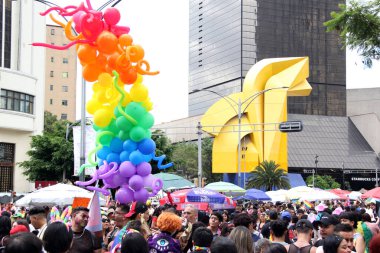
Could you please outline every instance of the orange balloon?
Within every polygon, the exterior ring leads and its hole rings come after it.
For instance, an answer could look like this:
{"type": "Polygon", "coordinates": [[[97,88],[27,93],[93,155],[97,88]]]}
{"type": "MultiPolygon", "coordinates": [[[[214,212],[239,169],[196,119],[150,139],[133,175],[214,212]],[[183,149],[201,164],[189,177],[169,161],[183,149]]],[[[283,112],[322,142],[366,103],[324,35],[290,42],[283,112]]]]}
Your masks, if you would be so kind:
{"type": "Polygon", "coordinates": [[[124,34],[119,37],[119,45],[123,48],[127,47],[131,45],[132,45],[133,40],[132,36],[131,36],[128,34],[124,34]]]}
{"type": "Polygon", "coordinates": [[[107,57],[107,61],[108,67],[112,69],[116,69],[116,64],[117,60],[120,55],[120,54],[116,52],[111,55],[107,57]]]}
{"type": "Polygon", "coordinates": [[[78,55],[78,57],[81,63],[90,63],[96,60],[97,53],[97,49],[94,47],[87,44],[80,44],[77,51],[78,55]]]}
{"type": "Polygon", "coordinates": [[[103,72],[101,67],[95,62],[94,63],[90,63],[83,67],[82,73],[83,77],[86,81],[93,82],[95,82],[98,78],[99,75],[103,72]]]}
{"type": "Polygon", "coordinates": [[[113,53],[117,50],[118,43],[118,39],[117,38],[114,34],[108,31],[103,31],[98,37],[96,41],[98,48],[99,51],[105,54],[109,55],[113,53]]]}
{"type": "Polygon", "coordinates": [[[144,55],[144,50],[141,46],[137,45],[132,45],[134,46],[129,46],[127,49],[127,51],[129,55],[131,61],[133,62],[137,62],[142,59],[143,59],[144,55]]]}
{"type": "Polygon", "coordinates": [[[136,81],[137,77],[137,73],[135,69],[131,67],[132,68],[129,68],[125,71],[119,73],[120,75],[120,79],[124,82],[122,83],[128,84],[132,84],[136,81]]]}
{"type": "Polygon", "coordinates": [[[131,63],[128,55],[124,53],[118,57],[118,58],[116,62],[116,68],[115,68],[119,73],[123,72],[127,69],[131,67],[131,63]]]}

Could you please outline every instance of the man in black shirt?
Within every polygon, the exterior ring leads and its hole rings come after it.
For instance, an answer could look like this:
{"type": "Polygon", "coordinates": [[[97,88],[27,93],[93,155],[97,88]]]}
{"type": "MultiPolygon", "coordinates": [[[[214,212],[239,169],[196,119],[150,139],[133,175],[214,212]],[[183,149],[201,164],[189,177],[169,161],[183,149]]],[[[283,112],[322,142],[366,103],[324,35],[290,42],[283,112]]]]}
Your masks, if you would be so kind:
{"type": "Polygon", "coordinates": [[[73,208],[71,215],[72,219],[73,243],[69,253],[101,253],[101,241],[98,237],[97,239],[94,234],[85,228],[87,225],[89,217],[89,209],[83,207],[73,208]]]}

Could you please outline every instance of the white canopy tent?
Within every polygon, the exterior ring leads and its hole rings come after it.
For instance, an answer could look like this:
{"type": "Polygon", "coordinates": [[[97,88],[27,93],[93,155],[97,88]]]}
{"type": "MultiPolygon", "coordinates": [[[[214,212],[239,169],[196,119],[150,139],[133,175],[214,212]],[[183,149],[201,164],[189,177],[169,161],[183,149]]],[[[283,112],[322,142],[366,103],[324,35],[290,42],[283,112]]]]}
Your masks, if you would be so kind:
{"type": "MultiPolygon", "coordinates": [[[[84,189],[73,185],[59,183],[61,184],[58,184],[40,189],[28,194],[14,203],[17,206],[24,206],[28,207],[39,206],[48,206],[50,207],[58,205],[61,206],[67,205],[71,205],[75,197],[92,198],[93,192],[84,189]]],[[[100,196],[100,205],[104,206],[106,201],[100,196]]]]}
{"type": "Polygon", "coordinates": [[[271,198],[272,202],[276,202],[278,201],[282,202],[286,202],[290,201],[290,199],[288,195],[288,191],[286,190],[280,189],[281,190],[271,191],[264,192],[271,198]]]}

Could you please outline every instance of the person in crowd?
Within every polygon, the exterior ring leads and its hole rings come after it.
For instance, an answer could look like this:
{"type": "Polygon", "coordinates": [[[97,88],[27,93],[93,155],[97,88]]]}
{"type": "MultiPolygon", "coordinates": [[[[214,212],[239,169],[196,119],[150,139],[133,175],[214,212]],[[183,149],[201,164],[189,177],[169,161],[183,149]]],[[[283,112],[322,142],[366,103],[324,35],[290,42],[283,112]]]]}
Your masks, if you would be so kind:
{"type": "Polygon", "coordinates": [[[188,243],[182,251],[185,252],[192,251],[193,249],[193,238],[194,232],[197,228],[202,227],[206,227],[206,226],[203,222],[197,221],[199,222],[195,222],[192,226],[192,230],[189,238],[188,243]]]}
{"type": "Polygon", "coordinates": [[[17,223],[16,227],[18,225],[22,225],[26,227],[28,233],[29,231],[30,233],[30,227],[28,221],[25,219],[20,219],[16,221],[16,225],[17,223]]]}
{"type": "Polygon", "coordinates": [[[210,252],[213,253],[238,253],[237,247],[236,246],[234,242],[230,239],[226,237],[217,237],[212,243],[210,247],[210,252]]]}
{"type": "Polygon", "coordinates": [[[348,248],[352,251],[354,247],[353,241],[354,243],[354,230],[350,225],[341,223],[337,225],[336,224],[334,231],[334,233],[340,236],[346,240],[348,248]]]}
{"type": "Polygon", "coordinates": [[[5,253],[39,253],[43,252],[43,246],[42,242],[35,234],[31,233],[19,233],[10,237],[5,248],[5,253]]]}
{"type": "Polygon", "coordinates": [[[108,209],[109,212],[112,211],[112,216],[108,216],[108,217],[112,217],[114,220],[114,226],[113,226],[108,234],[104,236],[103,243],[103,249],[105,249],[105,250],[109,248],[110,244],[114,239],[117,233],[127,224],[128,220],[125,216],[129,211],[130,210],[129,206],[124,204],[121,204],[117,206],[115,210],[113,209],[108,209]]]}
{"type": "Polygon", "coordinates": [[[223,220],[223,222],[227,222],[226,223],[230,222],[230,216],[228,211],[226,210],[224,210],[222,214],[223,220]]]}
{"type": "Polygon", "coordinates": [[[270,235],[272,239],[272,243],[276,243],[281,244],[285,246],[289,245],[288,244],[285,240],[286,235],[287,231],[287,225],[285,221],[281,220],[275,220],[270,223],[270,235]]]}
{"type": "Polygon", "coordinates": [[[157,225],[160,231],[161,232],[153,236],[148,239],[149,251],[157,253],[164,253],[168,252],[179,253],[181,252],[181,247],[179,241],[175,239],[177,232],[181,230],[182,226],[182,222],[180,217],[175,214],[171,212],[164,212],[160,214],[157,220],[157,225]]]}
{"type": "Polygon", "coordinates": [[[101,253],[101,244],[100,239],[96,238],[94,234],[85,228],[87,226],[89,217],[89,209],[82,207],[77,207],[72,210],[71,219],[73,235],[73,241],[72,246],[69,251],[69,253],[101,253]]]}
{"type": "Polygon", "coordinates": [[[264,238],[263,237],[261,233],[257,230],[257,223],[258,217],[257,213],[254,212],[251,216],[252,222],[252,238],[254,243],[260,239],[264,238]]]}
{"type": "Polygon", "coordinates": [[[365,251],[365,242],[364,238],[360,233],[356,231],[358,223],[357,221],[357,217],[356,213],[352,212],[345,212],[341,213],[339,218],[341,223],[350,225],[353,229],[354,235],[353,234],[354,240],[353,245],[356,253],[364,253],[365,251]]]}
{"type": "Polygon", "coordinates": [[[28,228],[27,228],[23,225],[17,225],[13,227],[12,228],[10,231],[10,235],[13,235],[18,233],[29,232],[28,228]]]}
{"type": "Polygon", "coordinates": [[[318,247],[323,245],[324,241],[323,239],[324,239],[328,236],[333,234],[336,225],[339,224],[339,220],[333,216],[326,213],[322,213],[324,214],[320,217],[320,220],[317,220],[313,222],[314,227],[318,227],[320,232],[320,236],[321,236],[314,244],[314,246],[318,247]]]}
{"type": "Polygon", "coordinates": [[[42,240],[44,233],[47,227],[47,219],[45,209],[42,207],[34,207],[30,209],[29,214],[31,225],[33,226],[34,230],[32,230],[32,234],[33,232],[38,238],[42,240]]]}
{"type": "Polygon", "coordinates": [[[160,206],[156,208],[153,212],[151,220],[151,230],[158,230],[157,226],[156,222],[157,223],[158,216],[161,214],[164,208],[163,206],[160,206]]]}
{"type": "Polygon", "coordinates": [[[70,227],[65,224],[61,222],[53,222],[47,226],[46,230],[43,237],[43,246],[46,252],[49,253],[67,253],[70,248],[72,243],[73,237],[73,233],[70,227]]]}
{"type": "Polygon", "coordinates": [[[312,238],[313,230],[313,226],[311,222],[306,219],[302,219],[297,222],[295,226],[295,230],[297,235],[297,240],[295,243],[291,244],[287,247],[288,251],[288,253],[315,253],[317,248],[311,245],[310,243],[312,238]]]}
{"type": "Polygon", "coordinates": [[[282,245],[277,243],[273,243],[269,245],[265,252],[266,253],[287,253],[287,251],[285,247],[285,246],[282,245]]]}
{"type": "Polygon", "coordinates": [[[323,250],[324,253],[349,253],[351,252],[350,248],[349,248],[346,240],[340,236],[335,234],[333,234],[328,236],[324,239],[323,250]]]}
{"type": "Polygon", "coordinates": [[[370,242],[369,245],[369,252],[372,253],[380,253],[380,234],[379,234],[375,236],[374,236],[370,242]]]}
{"type": "Polygon", "coordinates": [[[278,215],[277,211],[273,210],[269,211],[269,222],[265,223],[261,230],[261,235],[262,233],[263,237],[269,239],[270,235],[270,224],[272,221],[276,221],[278,219],[278,215]]]}
{"type": "Polygon", "coordinates": [[[209,251],[209,249],[214,238],[214,236],[211,230],[205,227],[200,227],[196,229],[195,230],[192,237],[193,245],[193,252],[198,253],[208,253],[209,251]]]}
{"type": "Polygon", "coordinates": [[[181,249],[184,249],[188,243],[192,229],[192,225],[197,221],[198,221],[198,210],[192,205],[187,205],[182,213],[182,226],[183,224],[185,230],[184,231],[180,236],[179,238],[181,245],[181,249]]]}
{"type": "Polygon", "coordinates": [[[251,233],[247,227],[243,226],[236,226],[231,232],[228,238],[230,238],[235,244],[239,253],[252,253],[253,247],[253,242],[251,233]]]}
{"type": "Polygon", "coordinates": [[[288,231],[289,239],[291,242],[296,241],[296,235],[295,230],[296,224],[298,221],[299,220],[297,216],[296,215],[292,215],[291,220],[291,221],[288,226],[288,231]]]}
{"type": "Polygon", "coordinates": [[[135,232],[131,232],[133,233],[127,233],[122,240],[121,247],[121,253],[148,253],[149,249],[148,244],[144,237],[139,233],[135,232]]]}
{"type": "Polygon", "coordinates": [[[221,228],[221,236],[226,237],[228,237],[232,230],[233,230],[234,226],[234,224],[230,223],[222,223],[221,228]]]}
{"type": "Polygon", "coordinates": [[[220,227],[220,225],[223,219],[222,215],[218,212],[214,211],[210,216],[209,224],[208,229],[211,230],[212,233],[214,237],[220,236],[221,232],[220,227]]]}
{"type": "Polygon", "coordinates": [[[270,240],[266,239],[267,238],[264,238],[260,239],[256,242],[254,244],[254,253],[264,253],[271,243],[270,240]]]}
{"type": "Polygon", "coordinates": [[[11,221],[10,217],[6,216],[0,216],[0,247],[5,246],[6,242],[8,239],[10,235],[11,227],[11,221]]]}
{"type": "Polygon", "coordinates": [[[259,216],[259,220],[257,224],[257,231],[261,233],[261,231],[263,227],[267,222],[267,215],[265,211],[264,211],[260,213],[259,216]]]}

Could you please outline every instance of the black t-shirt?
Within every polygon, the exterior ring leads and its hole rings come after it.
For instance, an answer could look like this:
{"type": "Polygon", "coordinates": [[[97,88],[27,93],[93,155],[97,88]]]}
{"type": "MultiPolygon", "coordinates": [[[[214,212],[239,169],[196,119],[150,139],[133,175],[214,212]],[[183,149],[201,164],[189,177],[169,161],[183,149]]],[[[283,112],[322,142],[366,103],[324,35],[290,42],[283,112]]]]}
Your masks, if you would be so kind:
{"type": "Polygon", "coordinates": [[[71,248],[68,253],[93,253],[94,250],[101,249],[101,241],[98,237],[97,239],[94,234],[89,231],[85,229],[84,231],[79,233],[75,232],[72,234],[74,235],[73,239],[73,243],[71,248]]]}
{"type": "Polygon", "coordinates": [[[324,239],[322,239],[317,241],[314,243],[315,248],[316,247],[323,246],[324,244],[324,239]]]}

